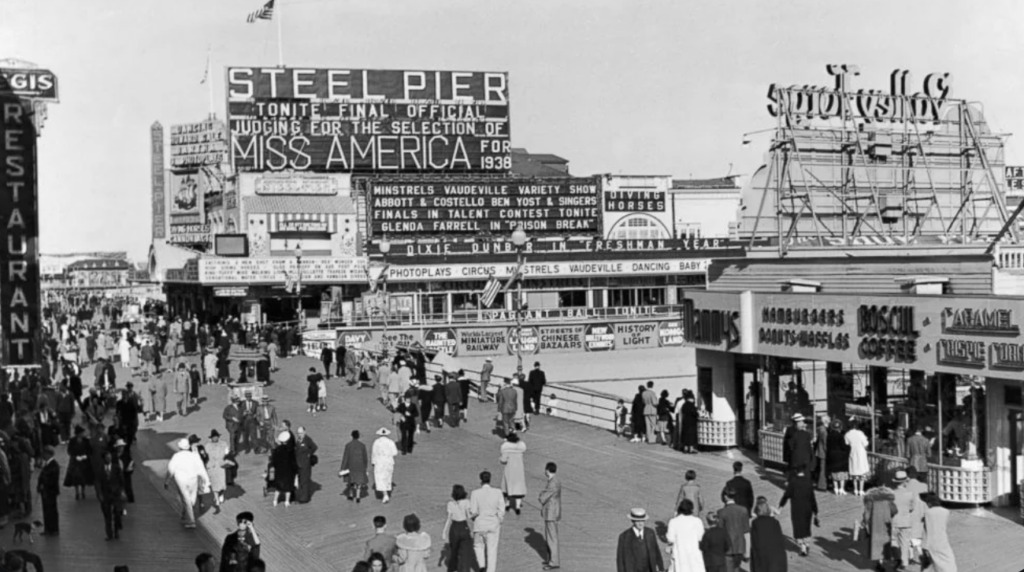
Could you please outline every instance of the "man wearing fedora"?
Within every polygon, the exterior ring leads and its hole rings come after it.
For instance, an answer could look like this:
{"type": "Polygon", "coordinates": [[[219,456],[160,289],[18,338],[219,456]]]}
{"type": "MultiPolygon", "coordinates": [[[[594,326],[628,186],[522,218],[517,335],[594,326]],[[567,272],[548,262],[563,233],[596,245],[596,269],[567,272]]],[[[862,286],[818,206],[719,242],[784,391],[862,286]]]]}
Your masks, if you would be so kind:
{"type": "Polygon", "coordinates": [[[56,501],[60,491],[60,467],[54,456],[54,450],[52,446],[47,445],[42,450],[43,464],[38,476],[37,491],[42,502],[43,523],[44,529],[42,534],[48,536],[55,536],[59,534],[59,514],[56,501]]]}
{"type": "Polygon", "coordinates": [[[256,445],[256,452],[260,453],[261,449],[269,452],[273,447],[273,440],[277,432],[278,420],[275,407],[270,402],[270,397],[267,395],[263,395],[260,404],[256,413],[257,424],[259,429],[259,438],[256,445]]]}
{"type": "Polygon", "coordinates": [[[486,402],[491,400],[488,391],[488,385],[489,385],[494,367],[492,358],[488,357],[481,369],[479,378],[480,380],[480,388],[478,397],[480,402],[486,402]]]}
{"type": "Polygon", "coordinates": [[[233,394],[230,398],[230,403],[224,408],[223,417],[231,451],[237,453],[240,441],[241,429],[241,411],[239,407],[239,400],[238,396],[233,394]]]}
{"type": "Polygon", "coordinates": [[[811,434],[806,430],[806,420],[802,414],[798,413],[793,416],[793,430],[790,434],[788,466],[790,478],[794,477],[798,470],[804,469],[808,479],[814,466],[814,453],[811,434]]]}
{"type": "Polygon", "coordinates": [[[898,550],[899,558],[898,568],[903,568],[910,562],[912,554],[912,544],[914,521],[922,518],[924,510],[920,498],[908,484],[908,473],[903,470],[896,470],[893,479],[895,489],[894,494],[894,502],[897,512],[892,518],[893,541],[894,547],[898,550]]]}
{"type": "Polygon", "coordinates": [[[646,526],[648,516],[644,508],[633,508],[628,516],[633,525],[618,537],[617,558],[617,572],[662,572],[665,568],[654,530],[646,526]]]}

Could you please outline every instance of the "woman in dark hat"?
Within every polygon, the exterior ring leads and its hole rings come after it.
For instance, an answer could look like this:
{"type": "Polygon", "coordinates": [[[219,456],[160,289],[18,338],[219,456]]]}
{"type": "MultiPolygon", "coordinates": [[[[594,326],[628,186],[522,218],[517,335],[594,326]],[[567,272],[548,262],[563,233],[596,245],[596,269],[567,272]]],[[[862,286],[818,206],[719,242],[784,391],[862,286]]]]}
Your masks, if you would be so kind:
{"type": "Polygon", "coordinates": [[[73,487],[75,491],[75,500],[85,499],[85,487],[93,485],[94,479],[91,462],[92,452],[92,447],[84,428],[77,425],[74,430],[74,437],[69,441],[67,449],[69,458],[69,462],[64,481],[64,487],[73,487]]]}

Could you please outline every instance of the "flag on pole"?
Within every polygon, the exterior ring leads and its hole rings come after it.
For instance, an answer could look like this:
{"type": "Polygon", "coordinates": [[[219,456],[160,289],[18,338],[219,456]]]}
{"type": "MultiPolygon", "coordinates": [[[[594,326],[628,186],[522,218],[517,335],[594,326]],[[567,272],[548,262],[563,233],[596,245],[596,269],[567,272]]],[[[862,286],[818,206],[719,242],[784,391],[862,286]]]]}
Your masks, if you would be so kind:
{"type": "Polygon", "coordinates": [[[522,279],[523,272],[522,271],[522,266],[520,263],[516,268],[512,275],[508,280],[500,292],[505,293],[515,285],[517,281],[522,279]]]}
{"type": "Polygon", "coordinates": [[[371,275],[369,266],[365,269],[366,275],[371,293],[375,293],[378,287],[378,283],[382,283],[386,282],[387,274],[389,268],[389,264],[385,264],[375,276],[371,275]]]}
{"type": "Polygon", "coordinates": [[[275,0],[269,0],[264,6],[248,15],[247,20],[248,23],[254,23],[260,20],[272,20],[273,17],[275,0]]]}
{"type": "Polygon", "coordinates": [[[202,79],[199,85],[203,85],[207,82],[210,70],[210,55],[208,50],[206,66],[204,70],[204,74],[202,79]]]}
{"type": "Polygon", "coordinates": [[[493,303],[501,288],[501,282],[492,274],[491,274],[480,296],[480,302],[484,308],[489,308],[493,303]]]}

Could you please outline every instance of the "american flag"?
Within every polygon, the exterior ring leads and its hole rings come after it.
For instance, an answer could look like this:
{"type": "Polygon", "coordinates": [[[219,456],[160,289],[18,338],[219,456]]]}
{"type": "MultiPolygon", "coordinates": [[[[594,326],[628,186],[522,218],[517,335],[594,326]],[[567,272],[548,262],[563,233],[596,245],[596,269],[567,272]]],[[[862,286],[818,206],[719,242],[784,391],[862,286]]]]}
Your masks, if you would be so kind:
{"type": "Polygon", "coordinates": [[[260,20],[271,20],[273,17],[275,0],[269,0],[263,7],[249,14],[247,18],[247,23],[254,23],[260,20]]]}
{"type": "Polygon", "coordinates": [[[389,264],[385,264],[376,275],[375,278],[371,273],[371,268],[366,267],[365,271],[371,293],[375,293],[378,287],[378,283],[386,283],[387,275],[389,268],[389,264]]]}
{"type": "Polygon", "coordinates": [[[489,308],[493,303],[501,288],[501,282],[492,274],[481,293],[479,299],[484,308],[489,308]]]}
{"type": "Polygon", "coordinates": [[[508,280],[504,286],[501,291],[504,293],[506,292],[515,285],[517,281],[522,279],[523,275],[522,263],[516,267],[516,268],[512,275],[508,280]]]}

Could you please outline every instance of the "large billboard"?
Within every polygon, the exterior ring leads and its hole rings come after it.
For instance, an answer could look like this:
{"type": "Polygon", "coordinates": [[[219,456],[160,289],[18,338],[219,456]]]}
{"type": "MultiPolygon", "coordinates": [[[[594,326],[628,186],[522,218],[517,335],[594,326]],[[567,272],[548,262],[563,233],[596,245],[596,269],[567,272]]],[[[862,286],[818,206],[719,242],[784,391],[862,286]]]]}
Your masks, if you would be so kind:
{"type": "Polygon", "coordinates": [[[235,172],[269,172],[284,171],[353,173],[393,172],[446,173],[507,173],[511,168],[508,77],[504,72],[471,72],[237,67],[227,69],[227,96],[230,152],[235,172]]]}
{"type": "Polygon", "coordinates": [[[6,190],[0,197],[0,217],[4,222],[0,231],[0,304],[4,317],[0,321],[1,351],[4,365],[28,365],[40,363],[40,299],[38,207],[36,133],[33,117],[33,104],[13,96],[0,94],[0,187],[6,190]]]}
{"type": "Polygon", "coordinates": [[[426,178],[413,181],[397,179],[373,181],[369,195],[371,236],[395,239],[419,237],[496,235],[507,236],[520,225],[530,236],[602,236],[602,222],[599,181],[595,178],[500,180],[458,180],[426,178]]]}
{"type": "Polygon", "coordinates": [[[216,119],[209,119],[202,122],[172,125],[170,129],[170,169],[175,170],[196,170],[204,166],[219,165],[226,162],[227,156],[226,129],[223,121],[216,119]]]}

